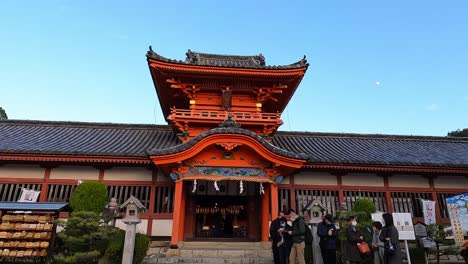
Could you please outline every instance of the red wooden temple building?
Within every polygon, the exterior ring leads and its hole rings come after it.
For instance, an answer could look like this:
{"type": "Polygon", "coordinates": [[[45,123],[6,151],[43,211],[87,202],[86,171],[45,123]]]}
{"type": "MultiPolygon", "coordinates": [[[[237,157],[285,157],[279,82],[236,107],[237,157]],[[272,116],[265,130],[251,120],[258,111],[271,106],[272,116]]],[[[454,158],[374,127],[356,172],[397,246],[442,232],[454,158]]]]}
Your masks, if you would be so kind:
{"type": "Polygon", "coordinates": [[[277,131],[282,124],[281,114],[294,94],[307,70],[308,64],[304,58],[292,64],[279,66],[268,66],[263,56],[234,56],[209,54],[187,51],[185,61],[168,59],[149,49],[147,59],[155,90],[168,125],[153,125],[7,120],[0,120],[0,201],[16,201],[21,187],[41,191],[40,201],[68,201],[79,180],[100,180],[108,186],[109,196],[117,198],[120,203],[132,195],[140,199],[148,210],[138,226],[139,231],[155,237],[170,237],[173,246],[184,240],[201,240],[268,241],[268,222],[282,210],[293,207],[299,211],[312,199],[319,199],[332,214],[341,206],[350,208],[357,199],[365,197],[372,200],[380,211],[413,213],[415,220],[422,216],[418,198],[437,201],[437,220],[448,221],[445,197],[468,191],[468,139],[461,138],[298,132],[277,131]]]}

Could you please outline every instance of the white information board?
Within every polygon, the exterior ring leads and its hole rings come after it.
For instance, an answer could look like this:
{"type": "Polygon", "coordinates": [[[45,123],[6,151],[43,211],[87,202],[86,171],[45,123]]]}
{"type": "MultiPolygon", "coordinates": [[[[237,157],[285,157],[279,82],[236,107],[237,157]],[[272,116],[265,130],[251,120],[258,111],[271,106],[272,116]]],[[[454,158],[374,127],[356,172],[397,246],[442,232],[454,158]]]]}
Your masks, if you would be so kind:
{"type": "Polygon", "coordinates": [[[399,240],[415,240],[415,234],[413,225],[412,221],[412,217],[410,213],[393,213],[392,216],[393,216],[394,224],[399,234],[399,240]]]}
{"type": "MultiPolygon", "coordinates": [[[[411,214],[409,213],[394,213],[392,214],[394,222],[394,225],[398,231],[399,235],[399,240],[415,240],[415,234],[413,226],[411,214]]],[[[384,222],[382,217],[383,213],[381,212],[377,212],[379,213],[373,213],[371,216],[372,220],[381,222],[384,226],[384,222]]]]}

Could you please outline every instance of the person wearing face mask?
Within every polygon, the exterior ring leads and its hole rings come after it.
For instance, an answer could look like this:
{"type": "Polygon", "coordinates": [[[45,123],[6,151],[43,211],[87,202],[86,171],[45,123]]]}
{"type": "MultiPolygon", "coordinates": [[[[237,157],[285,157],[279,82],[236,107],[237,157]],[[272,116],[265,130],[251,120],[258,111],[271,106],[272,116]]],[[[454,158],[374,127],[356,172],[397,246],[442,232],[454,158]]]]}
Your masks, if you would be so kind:
{"type": "Polygon", "coordinates": [[[281,238],[280,242],[278,242],[277,246],[279,250],[279,263],[282,264],[288,264],[289,262],[289,257],[293,243],[293,241],[292,236],[287,232],[292,231],[292,227],[287,223],[287,219],[283,216],[280,220],[280,228],[278,231],[279,235],[280,233],[281,238]]]}
{"type": "Polygon", "coordinates": [[[334,223],[333,217],[329,214],[324,216],[324,217],[322,222],[318,224],[317,229],[317,234],[320,238],[320,243],[319,243],[321,250],[323,262],[325,264],[336,264],[336,244],[337,232],[336,227],[334,223]]]}
{"type": "Polygon", "coordinates": [[[279,233],[278,231],[280,228],[280,219],[284,216],[284,212],[280,212],[277,218],[271,222],[269,231],[270,235],[270,237],[272,240],[272,251],[274,260],[274,264],[278,264],[280,263],[279,256],[279,250],[277,246],[278,242],[280,242],[281,238],[279,233]]]}
{"type": "Polygon", "coordinates": [[[372,247],[374,251],[373,253],[374,257],[374,264],[384,264],[384,242],[380,241],[379,237],[380,237],[382,226],[381,222],[377,221],[372,223],[373,228],[373,232],[372,247]]]}
{"type": "Polygon", "coordinates": [[[357,220],[355,216],[350,216],[348,219],[349,224],[346,229],[345,255],[347,262],[348,260],[350,264],[357,264],[362,263],[363,259],[361,255],[357,246],[357,244],[363,242],[363,237],[361,233],[357,227],[357,220]]]}

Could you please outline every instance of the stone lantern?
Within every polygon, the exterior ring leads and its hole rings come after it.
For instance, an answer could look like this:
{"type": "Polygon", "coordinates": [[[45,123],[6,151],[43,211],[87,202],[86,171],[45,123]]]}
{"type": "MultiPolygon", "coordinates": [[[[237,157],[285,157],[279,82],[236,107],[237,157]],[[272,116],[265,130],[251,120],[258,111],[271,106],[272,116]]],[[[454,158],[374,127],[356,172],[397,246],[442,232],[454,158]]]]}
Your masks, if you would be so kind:
{"type": "Polygon", "coordinates": [[[303,211],[304,213],[308,212],[310,219],[310,223],[312,223],[316,224],[321,222],[322,220],[322,216],[326,213],[327,209],[321,202],[320,200],[315,199],[307,204],[304,208],[303,211]]]}
{"type": "Polygon", "coordinates": [[[310,221],[309,221],[313,236],[312,252],[313,260],[313,264],[323,264],[320,247],[319,243],[320,239],[317,234],[317,227],[318,223],[322,222],[322,218],[327,211],[327,208],[322,204],[320,200],[315,199],[310,202],[304,207],[303,211],[304,215],[307,214],[309,215],[310,221]]]}
{"type": "Polygon", "coordinates": [[[122,264],[132,264],[133,262],[134,247],[135,243],[136,229],[137,224],[141,223],[141,219],[139,217],[140,212],[146,209],[144,205],[136,198],[134,196],[130,196],[130,198],[121,205],[120,208],[126,208],[126,215],[122,220],[126,225],[126,229],[124,247],[122,260],[122,264]]]}

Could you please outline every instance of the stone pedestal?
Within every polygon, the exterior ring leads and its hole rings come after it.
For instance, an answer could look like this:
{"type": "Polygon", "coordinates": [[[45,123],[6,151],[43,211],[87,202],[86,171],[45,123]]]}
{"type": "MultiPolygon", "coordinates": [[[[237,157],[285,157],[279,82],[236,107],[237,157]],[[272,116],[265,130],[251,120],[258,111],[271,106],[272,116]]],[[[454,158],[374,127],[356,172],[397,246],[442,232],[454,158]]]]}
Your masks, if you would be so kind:
{"type": "Polygon", "coordinates": [[[312,227],[313,241],[312,245],[313,257],[313,264],[323,264],[323,261],[320,246],[320,237],[318,237],[317,232],[317,224],[312,224],[311,227],[312,227]]]}
{"type": "Polygon", "coordinates": [[[134,251],[136,232],[136,225],[142,222],[139,217],[140,211],[145,210],[145,208],[138,199],[133,196],[129,196],[131,197],[121,205],[121,208],[126,208],[126,213],[125,217],[123,221],[126,225],[126,229],[124,245],[122,260],[122,264],[132,264],[133,262],[134,251]]]}
{"type": "Polygon", "coordinates": [[[122,260],[122,264],[132,264],[133,262],[134,248],[135,244],[136,230],[136,225],[142,221],[124,221],[126,220],[122,221],[126,224],[126,229],[124,245],[122,260]]]}

